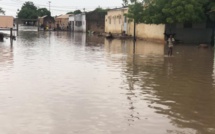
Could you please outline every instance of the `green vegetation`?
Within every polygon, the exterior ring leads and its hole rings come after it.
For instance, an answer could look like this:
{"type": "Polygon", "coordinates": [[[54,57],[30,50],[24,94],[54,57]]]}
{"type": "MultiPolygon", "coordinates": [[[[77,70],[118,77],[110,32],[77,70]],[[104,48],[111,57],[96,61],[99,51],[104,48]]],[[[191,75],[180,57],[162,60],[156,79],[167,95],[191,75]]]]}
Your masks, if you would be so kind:
{"type": "Polygon", "coordinates": [[[128,6],[128,0],[123,0],[122,6],[124,7],[128,6]]]}
{"type": "Polygon", "coordinates": [[[0,6],[0,14],[3,14],[4,16],[5,12],[0,6]]]}
{"type": "Polygon", "coordinates": [[[99,17],[100,15],[101,17],[106,15],[107,14],[107,10],[109,9],[104,9],[100,7],[96,8],[93,12],[94,12],[98,13],[99,17]]]}
{"type": "Polygon", "coordinates": [[[46,15],[51,16],[51,12],[46,8],[39,8],[37,11],[38,16],[40,16],[41,17],[46,15]]]}
{"type": "Polygon", "coordinates": [[[19,11],[17,16],[19,17],[17,18],[24,19],[37,19],[39,17],[46,15],[51,15],[50,10],[49,12],[46,8],[42,8],[38,9],[37,8],[34,4],[33,2],[27,1],[29,2],[25,2],[22,7],[20,11],[19,11]]]}
{"type": "Polygon", "coordinates": [[[78,14],[82,13],[81,10],[77,10],[73,11],[75,12],[71,11],[65,14],[78,14]]]}
{"type": "Polygon", "coordinates": [[[128,5],[129,9],[127,14],[124,15],[127,17],[128,17],[130,21],[134,21],[136,23],[141,23],[143,19],[143,15],[144,11],[143,8],[144,10],[142,2],[138,2],[137,0],[131,0],[131,4],[128,5]]]}
{"type": "Polygon", "coordinates": [[[68,12],[65,14],[74,14],[74,12],[72,11],[68,12]]]}
{"type": "MultiPolygon", "coordinates": [[[[138,23],[139,22],[141,22],[151,24],[165,24],[180,23],[184,23],[188,22],[189,23],[205,21],[207,19],[214,20],[215,22],[215,1],[213,0],[207,0],[201,1],[203,0],[139,0],[141,1],[135,0],[130,0],[129,3],[129,10],[126,16],[131,19],[138,23]]],[[[123,0],[123,5],[125,5],[129,2],[127,0],[123,0]]]]}
{"type": "Polygon", "coordinates": [[[198,22],[202,21],[206,18],[205,13],[205,9],[203,8],[206,3],[201,1],[202,0],[167,0],[146,0],[145,3],[143,20],[141,20],[145,23],[156,24],[165,24],[170,23],[168,24],[175,23],[183,23],[188,22],[190,23],[194,22],[198,22]]]}

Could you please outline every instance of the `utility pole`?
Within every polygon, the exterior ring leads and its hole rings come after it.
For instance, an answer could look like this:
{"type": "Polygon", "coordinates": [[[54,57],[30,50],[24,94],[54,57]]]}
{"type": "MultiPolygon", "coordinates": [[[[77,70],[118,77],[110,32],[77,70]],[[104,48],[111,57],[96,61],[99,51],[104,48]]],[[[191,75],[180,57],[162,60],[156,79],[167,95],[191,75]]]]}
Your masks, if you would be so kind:
{"type": "MultiPolygon", "coordinates": [[[[136,21],[134,17],[134,30],[133,41],[136,42],[136,21]]],[[[135,0],[135,6],[137,2],[137,1],[138,0],[135,0]]]]}
{"type": "Polygon", "coordinates": [[[51,13],[50,8],[51,1],[48,1],[49,5],[49,10],[51,13]]]}

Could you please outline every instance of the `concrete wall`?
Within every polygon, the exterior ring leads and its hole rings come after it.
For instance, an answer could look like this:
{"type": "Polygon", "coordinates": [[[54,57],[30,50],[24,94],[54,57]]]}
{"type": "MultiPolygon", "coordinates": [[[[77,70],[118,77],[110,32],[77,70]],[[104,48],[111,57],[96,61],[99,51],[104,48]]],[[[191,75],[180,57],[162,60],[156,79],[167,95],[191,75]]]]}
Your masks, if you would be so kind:
{"type": "Polygon", "coordinates": [[[206,23],[199,23],[197,24],[192,24],[192,27],[190,28],[184,28],[184,24],[168,25],[166,25],[166,33],[170,34],[173,33],[175,34],[175,39],[176,39],[183,43],[196,44],[207,43],[209,44],[211,40],[212,28],[208,28],[206,27],[206,23]]]}
{"type": "MultiPolygon", "coordinates": [[[[142,38],[148,40],[152,40],[164,42],[164,35],[165,29],[165,25],[161,24],[160,25],[150,24],[137,24],[136,27],[136,36],[140,38],[142,38]]],[[[134,24],[132,21],[130,24],[129,22],[128,29],[128,35],[132,35],[133,37],[134,33],[134,24]]]]}
{"type": "MultiPolygon", "coordinates": [[[[134,23],[132,22],[128,22],[128,19],[125,18],[124,14],[128,12],[128,10],[127,8],[124,8],[120,9],[116,9],[108,11],[107,15],[105,17],[105,31],[106,33],[111,32],[111,33],[120,34],[124,31],[129,35],[134,35],[134,23]],[[125,28],[123,27],[126,26],[125,28]]],[[[136,37],[142,38],[148,40],[154,40],[163,42],[165,41],[164,38],[165,25],[154,25],[142,24],[138,24],[136,28],[136,37]]]]}
{"type": "Polygon", "coordinates": [[[87,31],[91,31],[99,33],[103,33],[105,30],[105,15],[107,14],[98,12],[95,11],[91,11],[93,12],[89,12],[86,14],[87,30],[87,31]]]}

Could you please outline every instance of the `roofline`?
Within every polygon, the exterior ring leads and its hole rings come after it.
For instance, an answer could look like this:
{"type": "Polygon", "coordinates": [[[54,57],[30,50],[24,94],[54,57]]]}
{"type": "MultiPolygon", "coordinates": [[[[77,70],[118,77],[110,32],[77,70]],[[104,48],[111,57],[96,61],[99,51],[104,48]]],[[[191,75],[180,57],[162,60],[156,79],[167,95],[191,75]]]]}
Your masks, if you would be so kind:
{"type": "Polygon", "coordinates": [[[123,9],[127,9],[129,7],[127,6],[118,8],[109,9],[108,11],[116,10],[123,9]]]}

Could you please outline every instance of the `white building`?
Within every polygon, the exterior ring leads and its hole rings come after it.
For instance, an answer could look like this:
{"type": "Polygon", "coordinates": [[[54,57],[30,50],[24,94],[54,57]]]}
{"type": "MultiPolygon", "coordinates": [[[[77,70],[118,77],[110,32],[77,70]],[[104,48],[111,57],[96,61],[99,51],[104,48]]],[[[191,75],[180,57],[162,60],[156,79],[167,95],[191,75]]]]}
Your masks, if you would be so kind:
{"type": "Polygon", "coordinates": [[[71,31],[80,32],[86,32],[86,14],[84,13],[80,13],[82,14],[70,15],[69,20],[69,21],[71,25],[71,31]]]}

